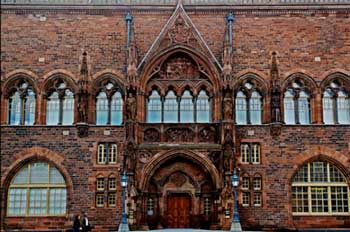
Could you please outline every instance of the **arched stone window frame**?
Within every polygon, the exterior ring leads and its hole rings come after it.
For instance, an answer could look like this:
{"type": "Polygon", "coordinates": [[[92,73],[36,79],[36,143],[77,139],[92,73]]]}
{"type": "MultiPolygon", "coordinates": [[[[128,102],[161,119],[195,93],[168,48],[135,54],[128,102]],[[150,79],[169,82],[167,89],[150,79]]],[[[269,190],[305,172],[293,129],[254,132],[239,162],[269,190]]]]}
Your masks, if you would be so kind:
{"type": "Polygon", "coordinates": [[[46,120],[45,118],[46,125],[48,125],[49,109],[48,110],[49,99],[53,94],[57,93],[58,97],[59,106],[58,107],[58,120],[57,124],[49,124],[52,125],[72,125],[76,122],[77,108],[76,110],[77,87],[75,82],[72,77],[62,73],[58,73],[48,77],[44,84],[44,91],[43,95],[45,100],[45,110],[46,120]],[[71,123],[64,123],[64,103],[65,99],[72,99],[73,103],[72,116],[71,123]],[[72,94],[71,98],[70,98],[69,94],[72,94]],[[69,96],[69,98],[65,97],[69,96]]]}
{"type": "Polygon", "coordinates": [[[293,175],[291,181],[291,208],[293,216],[307,216],[311,215],[324,216],[350,215],[350,191],[349,178],[344,167],[340,164],[327,156],[320,155],[306,161],[301,165],[298,168],[293,175]],[[334,207],[339,209],[339,201],[334,205],[332,199],[335,200],[332,197],[338,196],[338,190],[341,190],[341,194],[343,197],[347,195],[347,199],[342,198],[338,200],[345,202],[347,211],[343,212],[333,212],[334,207]],[[312,198],[316,196],[321,191],[325,198],[312,198]],[[326,212],[319,212],[320,208],[316,210],[320,206],[322,210],[327,209],[326,212]],[[316,168],[318,164],[322,164],[322,168],[316,168]],[[321,201],[324,201],[321,206],[317,204],[321,201]],[[336,182],[335,179],[341,180],[336,182]],[[313,203],[319,202],[315,205],[313,203]],[[317,173],[314,175],[311,173],[317,173]],[[335,175],[331,175],[332,172],[335,175]],[[343,192],[344,188],[346,192],[343,192]]]}
{"type": "Polygon", "coordinates": [[[348,123],[340,122],[339,119],[338,105],[339,93],[343,93],[345,99],[348,103],[348,107],[350,107],[350,77],[342,73],[333,73],[326,77],[324,81],[321,84],[321,98],[322,100],[321,105],[322,110],[320,113],[322,116],[322,122],[325,124],[350,124],[350,108],[349,110],[348,123]],[[332,120],[327,122],[325,118],[325,100],[326,96],[325,95],[327,91],[330,96],[330,102],[332,109],[332,120]]]}
{"type": "Polygon", "coordinates": [[[117,86],[111,82],[106,81],[99,89],[98,93],[96,96],[96,125],[121,125],[123,122],[123,107],[124,103],[123,98],[124,100],[122,89],[117,86]],[[105,123],[98,123],[98,108],[99,96],[101,93],[105,94],[105,101],[107,101],[107,119],[105,123]],[[120,120],[115,122],[113,122],[113,115],[115,114],[119,114],[120,120]],[[120,107],[120,109],[119,110],[116,108],[120,107]],[[117,111],[121,111],[121,113],[119,112],[117,111]],[[112,105],[115,104],[115,106],[112,105]]]}
{"type": "Polygon", "coordinates": [[[237,119],[237,96],[240,92],[244,95],[245,99],[245,123],[239,123],[242,124],[253,124],[251,114],[252,113],[250,101],[252,98],[252,94],[255,92],[259,94],[261,99],[260,112],[260,122],[254,124],[262,124],[266,121],[264,117],[265,111],[264,113],[265,107],[265,99],[267,92],[267,86],[263,78],[256,74],[251,72],[249,72],[239,77],[237,81],[234,84],[234,120],[236,124],[238,124],[237,119]]]}
{"type": "Polygon", "coordinates": [[[316,84],[313,79],[305,74],[301,73],[295,73],[291,75],[284,81],[282,89],[282,104],[283,120],[285,121],[286,117],[285,100],[286,91],[292,93],[293,102],[294,106],[293,108],[294,112],[294,122],[288,125],[301,124],[299,116],[300,116],[299,104],[301,98],[299,93],[304,93],[308,95],[307,97],[308,105],[308,122],[303,124],[305,125],[312,124],[313,120],[313,107],[315,92],[318,89],[316,84]]]}
{"type": "MultiPolygon", "coordinates": [[[[12,180],[8,190],[7,216],[59,216],[66,215],[67,211],[67,186],[65,180],[63,176],[56,167],[46,162],[40,161],[36,162],[32,162],[28,163],[23,167],[17,173],[12,180]],[[25,210],[24,214],[21,213],[17,214],[8,213],[11,206],[11,196],[14,196],[15,200],[19,198],[15,196],[17,195],[17,190],[19,190],[21,202],[24,196],[26,203],[25,210]],[[51,211],[54,207],[55,203],[53,203],[53,196],[57,197],[56,196],[58,190],[63,190],[64,197],[63,202],[65,203],[63,208],[63,212],[56,213],[51,211]],[[47,166],[47,174],[43,173],[40,176],[44,178],[47,178],[47,182],[42,181],[36,182],[32,182],[31,176],[35,169],[34,167],[40,165],[47,166]],[[44,203],[45,209],[45,213],[41,212],[37,213],[38,212],[34,210],[37,208],[37,197],[40,196],[40,206],[44,203]],[[21,178],[19,175],[24,173],[27,172],[26,177],[26,182],[14,183],[17,178],[21,178]],[[55,181],[51,179],[55,171],[57,176],[63,180],[60,181],[55,181]],[[36,192],[33,190],[40,190],[39,195],[32,195],[36,192]],[[32,203],[32,196],[35,196],[35,199],[32,203]],[[14,192],[15,195],[12,195],[11,191],[14,192]],[[51,191],[56,190],[53,192],[51,191]]],[[[22,204],[20,204],[19,210],[23,210],[22,204]]],[[[38,181],[38,175],[35,180],[38,181]]],[[[40,207],[40,211],[44,209],[40,207]]],[[[58,197],[61,198],[62,196],[58,197]]]]}
{"type": "Polygon", "coordinates": [[[37,84],[35,80],[32,76],[36,75],[26,70],[18,70],[9,74],[9,77],[5,81],[3,85],[2,90],[4,94],[4,101],[2,101],[3,109],[2,115],[4,115],[5,120],[7,124],[12,125],[33,125],[37,123],[38,117],[37,118],[38,112],[37,102],[38,96],[38,91],[37,84]],[[20,100],[19,105],[20,103],[19,122],[16,124],[11,124],[10,119],[10,98],[16,93],[18,93],[20,100]],[[28,98],[28,93],[32,93],[34,95],[30,95],[35,99],[32,99],[34,106],[30,108],[35,111],[32,113],[33,121],[26,123],[26,119],[28,115],[27,116],[25,112],[29,110],[26,103],[28,98]]]}

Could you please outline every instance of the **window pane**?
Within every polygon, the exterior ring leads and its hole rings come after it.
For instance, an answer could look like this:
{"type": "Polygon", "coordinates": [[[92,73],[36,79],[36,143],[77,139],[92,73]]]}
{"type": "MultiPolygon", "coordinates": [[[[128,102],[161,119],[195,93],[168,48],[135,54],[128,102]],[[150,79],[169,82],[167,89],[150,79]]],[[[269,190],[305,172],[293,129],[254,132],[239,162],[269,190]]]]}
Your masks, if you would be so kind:
{"type": "Polygon", "coordinates": [[[108,156],[109,154],[108,161],[110,163],[116,163],[117,151],[117,144],[110,144],[109,147],[109,152],[108,156]]]}
{"type": "Polygon", "coordinates": [[[147,122],[154,123],[160,123],[161,121],[161,115],[162,105],[161,101],[160,96],[156,90],[153,90],[151,94],[148,99],[147,110],[147,122]]]}
{"type": "Polygon", "coordinates": [[[308,200],[308,194],[307,187],[293,187],[292,190],[292,211],[295,212],[307,212],[309,211],[308,200]]]}
{"type": "Polygon", "coordinates": [[[293,94],[291,90],[289,90],[285,93],[284,100],[284,122],[287,124],[295,124],[295,113],[294,98],[293,94]]]}
{"type": "Polygon", "coordinates": [[[197,106],[196,104],[197,110],[197,122],[202,123],[210,122],[210,113],[211,115],[210,109],[210,105],[209,98],[206,93],[206,92],[202,90],[199,94],[197,100],[197,106]]]}
{"type": "Polygon", "coordinates": [[[347,98],[347,96],[344,92],[340,91],[338,94],[337,102],[338,112],[337,111],[338,118],[338,122],[341,124],[350,124],[350,98],[347,98]]]}
{"type": "Polygon", "coordinates": [[[349,212],[349,202],[348,204],[349,199],[347,187],[331,187],[331,196],[332,208],[332,212],[340,213],[345,212],[349,212]]]}
{"type": "Polygon", "coordinates": [[[166,97],[164,104],[164,122],[178,122],[178,105],[175,93],[173,91],[169,91],[166,97]]]}
{"type": "Polygon", "coordinates": [[[57,125],[59,122],[59,105],[60,105],[59,101],[59,97],[57,92],[53,92],[50,96],[47,101],[46,124],[49,125],[57,125]]]}
{"type": "Polygon", "coordinates": [[[236,123],[239,124],[246,124],[247,122],[247,108],[246,97],[243,92],[241,92],[241,91],[237,93],[236,102],[236,123]]]}
{"type": "Polygon", "coordinates": [[[27,125],[32,125],[34,124],[35,116],[35,108],[36,102],[34,93],[32,90],[28,90],[25,103],[25,111],[24,124],[27,125]]]}
{"type": "Polygon", "coordinates": [[[47,183],[49,182],[48,177],[48,164],[44,163],[34,163],[30,165],[30,183],[47,183]]]}
{"type": "Polygon", "coordinates": [[[27,188],[11,188],[9,191],[9,196],[8,194],[9,199],[8,200],[7,215],[25,215],[26,213],[27,192],[27,188]]]}
{"type": "Polygon", "coordinates": [[[251,159],[253,160],[251,160],[253,164],[259,164],[260,162],[260,145],[258,144],[253,144],[251,149],[252,151],[252,155],[251,159]]]}
{"type": "Polygon", "coordinates": [[[328,196],[327,187],[311,187],[311,198],[312,208],[312,212],[328,212],[328,196]]]}
{"type": "Polygon", "coordinates": [[[63,107],[62,114],[63,112],[62,119],[62,125],[72,125],[74,120],[74,99],[72,91],[66,90],[64,99],[63,100],[63,107]]]}
{"type": "Polygon", "coordinates": [[[308,182],[308,165],[303,165],[305,166],[301,167],[294,177],[294,182],[308,182]]]}
{"type": "Polygon", "coordinates": [[[123,120],[122,113],[123,105],[122,96],[120,92],[115,92],[111,100],[111,125],[121,125],[123,120]]]}
{"type": "Polygon", "coordinates": [[[333,103],[332,94],[329,89],[324,92],[323,101],[323,122],[326,124],[334,124],[333,103]]]}
{"type": "Polygon", "coordinates": [[[47,191],[48,191],[47,188],[32,188],[34,189],[30,189],[29,211],[29,214],[34,215],[46,215],[47,211],[46,213],[47,191]]]}
{"type": "Polygon", "coordinates": [[[27,166],[23,168],[16,174],[16,175],[12,183],[13,184],[27,184],[28,182],[28,166],[27,166]]]}
{"type": "Polygon", "coordinates": [[[105,92],[100,92],[98,96],[97,95],[96,106],[96,124],[99,125],[106,125],[108,121],[108,101],[107,96],[105,92]]]}
{"type": "Polygon", "coordinates": [[[189,91],[185,91],[182,96],[181,98],[180,105],[180,121],[183,122],[193,122],[194,120],[194,110],[193,99],[189,91]]]}
{"type": "Polygon", "coordinates": [[[250,118],[251,124],[261,124],[262,111],[261,106],[262,105],[261,98],[260,94],[258,92],[254,91],[252,94],[252,95],[249,102],[250,106],[250,118]]]}
{"type": "Polygon", "coordinates": [[[311,182],[326,182],[328,181],[327,174],[327,163],[322,162],[318,161],[317,161],[310,163],[310,174],[311,182]]]}
{"type": "Polygon", "coordinates": [[[66,212],[66,189],[64,188],[52,188],[50,189],[49,214],[54,215],[58,215],[65,214],[66,212]]]}
{"type": "Polygon", "coordinates": [[[303,91],[301,91],[300,94],[298,101],[298,110],[299,110],[298,114],[299,116],[299,120],[300,124],[309,124],[310,122],[310,114],[309,99],[308,94],[303,91]]]}
{"type": "Polygon", "coordinates": [[[106,157],[107,149],[105,145],[106,144],[99,144],[98,149],[97,159],[97,163],[102,164],[106,163],[106,157]]]}
{"type": "Polygon", "coordinates": [[[254,176],[253,185],[254,190],[261,190],[261,177],[257,176],[255,178],[254,176]]]}
{"type": "Polygon", "coordinates": [[[12,125],[18,125],[20,124],[21,116],[21,100],[19,92],[15,92],[14,95],[11,96],[9,100],[9,124],[12,125]]]}
{"type": "Polygon", "coordinates": [[[241,151],[242,163],[249,163],[250,161],[250,149],[249,144],[242,144],[241,147],[241,151]]]}
{"type": "Polygon", "coordinates": [[[65,181],[62,175],[61,174],[55,167],[51,166],[50,167],[50,183],[59,184],[64,184],[65,182],[65,181]]]}

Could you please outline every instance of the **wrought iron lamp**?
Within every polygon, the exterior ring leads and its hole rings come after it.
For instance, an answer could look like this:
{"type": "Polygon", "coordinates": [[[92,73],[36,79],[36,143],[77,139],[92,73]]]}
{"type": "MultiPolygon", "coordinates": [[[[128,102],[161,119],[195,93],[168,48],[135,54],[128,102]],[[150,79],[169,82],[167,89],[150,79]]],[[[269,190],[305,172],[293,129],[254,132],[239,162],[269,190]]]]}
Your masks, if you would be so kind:
{"type": "Polygon", "coordinates": [[[236,168],[234,168],[234,170],[233,174],[231,178],[231,182],[233,187],[234,199],[234,211],[232,220],[231,227],[230,231],[233,232],[242,231],[242,230],[239,217],[238,209],[237,190],[239,183],[239,176],[236,171],[236,168]]]}
{"type": "Polygon", "coordinates": [[[126,212],[125,205],[125,201],[126,191],[128,184],[128,178],[125,171],[124,171],[122,176],[120,180],[121,181],[122,193],[122,215],[121,222],[119,226],[118,232],[128,232],[129,230],[129,229],[126,212]]]}

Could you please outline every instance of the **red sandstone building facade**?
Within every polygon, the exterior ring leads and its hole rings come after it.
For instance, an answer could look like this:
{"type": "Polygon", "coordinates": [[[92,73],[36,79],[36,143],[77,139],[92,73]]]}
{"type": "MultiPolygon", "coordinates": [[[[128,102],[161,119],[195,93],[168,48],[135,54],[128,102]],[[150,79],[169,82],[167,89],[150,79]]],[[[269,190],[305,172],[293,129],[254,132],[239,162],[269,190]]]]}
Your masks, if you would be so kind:
{"type": "Polygon", "coordinates": [[[241,224],[244,229],[275,230],[318,228],[350,228],[350,6],[347,0],[314,3],[287,1],[248,3],[235,1],[171,2],[163,5],[155,1],[143,2],[99,2],[47,4],[39,1],[18,3],[2,1],[1,32],[1,231],[59,231],[69,229],[76,214],[86,211],[96,231],[116,230],[121,219],[120,177],[124,170],[129,178],[126,205],[129,226],[133,229],[186,228],[230,229],[234,200],[230,181],[234,168],[239,171],[240,181],[237,198],[241,224]]]}

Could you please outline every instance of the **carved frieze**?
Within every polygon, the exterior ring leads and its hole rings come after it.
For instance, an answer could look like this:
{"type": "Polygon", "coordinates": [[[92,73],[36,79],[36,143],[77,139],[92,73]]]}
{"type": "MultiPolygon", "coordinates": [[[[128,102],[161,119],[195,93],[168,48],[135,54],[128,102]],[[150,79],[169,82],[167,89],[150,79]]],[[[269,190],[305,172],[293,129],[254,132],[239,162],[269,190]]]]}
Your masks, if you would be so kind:
{"type": "Polygon", "coordinates": [[[204,127],[206,128],[201,129],[199,133],[199,139],[198,137],[199,142],[216,142],[215,139],[217,137],[215,133],[215,130],[213,128],[209,127],[204,127]]]}
{"type": "Polygon", "coordinates": [[[144,131],[144,142],[160,142],[160,134],[158,130],[153,128],[149,128],[144,131]]]}
{"type": "Polygon", "coordinates": [[[187,128],[169,128],[166,132],[166,141],[169,142],[193,142],[194,134],[194,133],[191,129],[187,128]]]}

